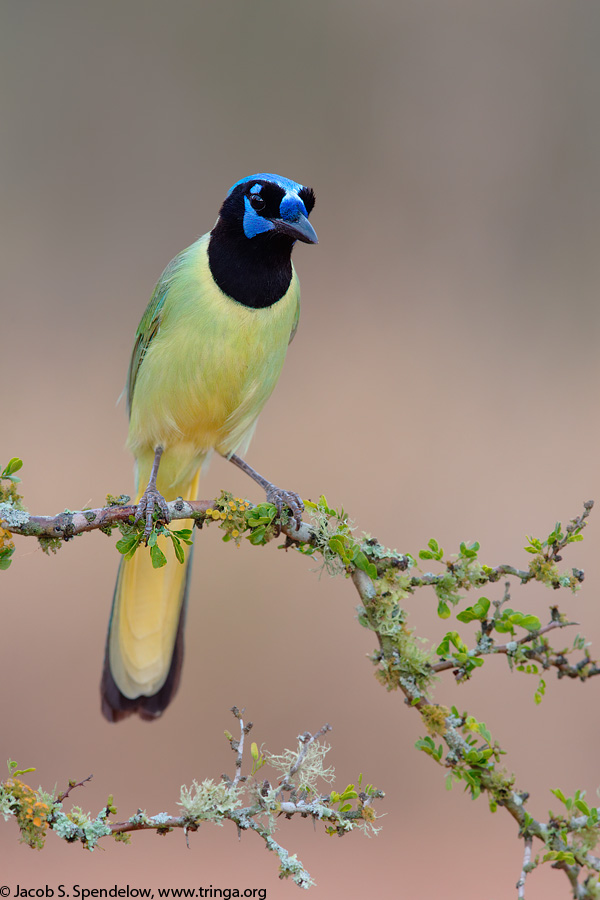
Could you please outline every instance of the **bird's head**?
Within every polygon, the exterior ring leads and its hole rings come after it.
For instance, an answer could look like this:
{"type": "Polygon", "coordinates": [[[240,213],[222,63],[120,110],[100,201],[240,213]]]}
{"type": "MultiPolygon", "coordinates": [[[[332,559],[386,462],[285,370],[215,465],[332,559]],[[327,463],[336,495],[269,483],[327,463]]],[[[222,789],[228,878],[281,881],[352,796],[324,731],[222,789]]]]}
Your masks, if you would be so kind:
{"type": "Polygon", "coordinates": [[[257,238],[269,239],[279,235],[290,240],[290,248],[296,240],[311,244],[318,243],[317,234],[307,219],[315,204],[315,197],[312,189],[280,176],[262,173],[244,178],[234,184],[230,190],[221,208],[216,227],[235,232],[252,241],[257,238]]]}

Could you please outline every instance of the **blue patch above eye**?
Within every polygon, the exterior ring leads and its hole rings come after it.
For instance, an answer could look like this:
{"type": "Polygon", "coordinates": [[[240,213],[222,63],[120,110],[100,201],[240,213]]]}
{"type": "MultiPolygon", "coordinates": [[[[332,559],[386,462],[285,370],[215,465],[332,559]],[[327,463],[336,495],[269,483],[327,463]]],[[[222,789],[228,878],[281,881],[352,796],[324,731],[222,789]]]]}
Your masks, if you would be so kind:
{"type": "Polygon", "coordinates": [[[243,219],[243,225],[244,233],[247,238],[252,238],[260,234],[276,228],[271,221],[257,214],[250,204],[248,197],[244,197],[245,209],[243,219]]]}
{"type": "Polygon", "coordinates": [[[252,194],[260,194],[262,187],[263,186],[259,184],[255,184],[251,189],[250,192],[252,194]]]}
{"type": "Polygon", "coordinates": [[[300,215],[307,216],[306,207],[300,198],[294,193],[286,193],[280,204],[280,215],[282,219],[291,222],[297,221],[300,215]]]}
{"type": "Polygon", "coordinates": [[[241,184],[258,180],[268,181],[278,185],[286,192],[298,192],[302,189],[302,185],[284,177],[274,174],[264,173],[260,173],[241,179],[232,186],[228,193],[228,197],[235,188],[241,184]]]}

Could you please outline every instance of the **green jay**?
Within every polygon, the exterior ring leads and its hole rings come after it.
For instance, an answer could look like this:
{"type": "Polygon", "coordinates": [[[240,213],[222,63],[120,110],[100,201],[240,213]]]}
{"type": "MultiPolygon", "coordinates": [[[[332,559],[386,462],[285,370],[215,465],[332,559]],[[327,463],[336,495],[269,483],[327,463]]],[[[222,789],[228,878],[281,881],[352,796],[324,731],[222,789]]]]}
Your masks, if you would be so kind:
{"type": "MultiPolygon", "coordinates": [[[[296,493],[281,490],[259,475],[237,453],[245,453],[262,409],[276,384],[299,320],[299,282],[290,258],[295,241],[317,244],[317,236],[308,219],[316,201],[312,189],[277,175],[263,173],[244,178],[230,188],[213,229],[173,259],[163,272],[137,330],[126,386],[129,420],[128,446],[135,456],[137,520],[144,519],[146,539],[150,533],[156,508],[161,519],[168,521],[167,500],[197,498],[200,469],[214,451],[231,460],[262,486],[280,513],[285,505],[299,524],[304,504],[296,493]]],[[[149,721],[161,715],[178,689],[183,657],[183,634],[192,547],[182,566],[176,561],[170,540],[160,537],[159,542],[169,564],[154,570],[149,554],[141,551],[120,563],[112,606],[101,687],[103,715],[114,723],[133,713],[149,721]]],[[[191,527],[194,523],[183,520],[180,527],[191,527]]]]}

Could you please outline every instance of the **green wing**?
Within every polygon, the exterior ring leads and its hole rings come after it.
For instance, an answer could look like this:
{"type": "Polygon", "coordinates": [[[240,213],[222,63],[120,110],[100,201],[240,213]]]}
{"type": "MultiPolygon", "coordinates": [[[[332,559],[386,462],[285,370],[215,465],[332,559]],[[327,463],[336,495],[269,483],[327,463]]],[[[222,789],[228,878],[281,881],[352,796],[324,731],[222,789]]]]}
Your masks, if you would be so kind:
{"type": "Polygon", "coordinates": [[[292,328],[289,339],[288,346],[292,342],[295,336],[298,327],[300,315],[300,303],[298,299],[294,321],[293,320],[292,328]]]}
{"type": "Polygon", "coordinates": [[[156,286],[152,296],[138,327],[129,367],[126,388],[128,413],[130,413],[137,375],[145,355],[152,340],[159,330],[165,300],[174,275],[178,267],[182,253],[171,261],[163,272],[156,286]]]}

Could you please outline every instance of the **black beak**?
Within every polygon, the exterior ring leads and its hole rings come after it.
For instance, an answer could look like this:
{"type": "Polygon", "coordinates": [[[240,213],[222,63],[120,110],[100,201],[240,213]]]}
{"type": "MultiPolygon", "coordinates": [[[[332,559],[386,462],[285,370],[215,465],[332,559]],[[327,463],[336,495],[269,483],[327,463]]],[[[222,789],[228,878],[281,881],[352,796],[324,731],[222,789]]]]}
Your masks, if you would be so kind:
{"type": "Polygon", "coordinates": [[[272,219],[273,224],[277,232],[285,234],[296,240],[299,240],[305,243],[314,244],[318,243],[317,234],[305,215],[301,214],[293,221],[282,219],[272,219]]]}

